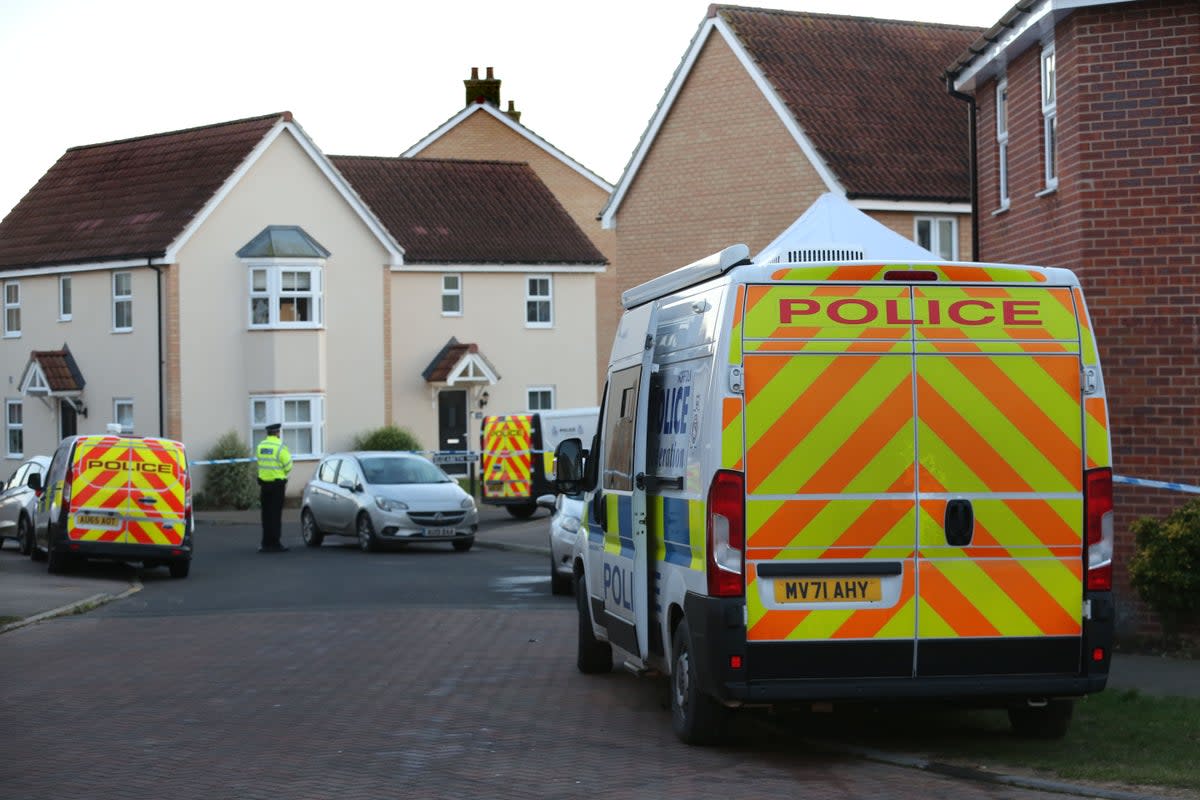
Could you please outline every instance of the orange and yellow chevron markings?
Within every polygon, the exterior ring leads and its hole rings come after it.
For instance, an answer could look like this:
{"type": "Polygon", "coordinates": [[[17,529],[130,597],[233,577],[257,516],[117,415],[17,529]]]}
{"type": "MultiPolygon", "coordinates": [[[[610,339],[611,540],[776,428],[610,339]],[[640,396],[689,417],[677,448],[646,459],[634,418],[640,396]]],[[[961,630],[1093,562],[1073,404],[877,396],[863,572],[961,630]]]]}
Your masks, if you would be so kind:
{"type": "Polygon", "coordinates": [[[483,476],[485,497],[528,497],[531,491],[532,453],[532,415],[510,415],[486,418],[484,425],[483,476]]]}

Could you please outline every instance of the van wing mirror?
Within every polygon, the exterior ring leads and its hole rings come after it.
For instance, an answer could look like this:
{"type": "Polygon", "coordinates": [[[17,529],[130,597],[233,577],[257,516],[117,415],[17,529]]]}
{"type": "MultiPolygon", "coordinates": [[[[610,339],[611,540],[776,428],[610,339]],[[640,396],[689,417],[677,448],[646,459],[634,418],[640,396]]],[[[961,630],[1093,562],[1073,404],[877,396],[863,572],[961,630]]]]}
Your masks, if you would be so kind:
{"type": "Polygon", "coordinates": [[[555,449],[555,481],[557,490],[561,493],[568,494],[574,494],[579,491],[584,472],[584,452],[581,439],[574,437],[561,441],[555,449]]]}
{"type": "Polygon", "coordinates": [[[40,492],[43,488],[42,483],[42,476],[38,473],[32,473],[27,480],[27,486],[36,493],[40,492]]]}

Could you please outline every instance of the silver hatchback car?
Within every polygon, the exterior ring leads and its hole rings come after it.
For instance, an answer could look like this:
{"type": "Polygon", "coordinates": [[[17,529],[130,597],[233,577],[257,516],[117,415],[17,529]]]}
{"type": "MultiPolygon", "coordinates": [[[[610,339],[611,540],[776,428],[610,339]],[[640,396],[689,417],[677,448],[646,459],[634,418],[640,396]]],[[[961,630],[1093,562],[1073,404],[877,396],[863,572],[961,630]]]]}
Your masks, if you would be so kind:
{"type": "Polygon", "coordinates": [[[330,454],[322,460],[303,491],[301,506],[301,531],[304,542],[311,547],[320,547],[326,535],[355,536],[362,550],[369,552],[387,545],[404,545],[416,542],[450,542],[456,551],[465,552],[473,546],[478,525],[478,512],[474,499],[438,466],[422,456],[407,453],[380,451],[359,451],[330,454]]]}
{"type": "Polygon", "coordinates": [[[39,455],[31,457],[19,465],[7,482],[0,483],[0,546],[7,537],[17,541],[21,554],[30,555],[33,542],[33,530],[34,510],[40,494],[28,486],[30,475],[40,475],[43,486],[46,481],[45,475],[50,461],[49,457],[39,455]]]}

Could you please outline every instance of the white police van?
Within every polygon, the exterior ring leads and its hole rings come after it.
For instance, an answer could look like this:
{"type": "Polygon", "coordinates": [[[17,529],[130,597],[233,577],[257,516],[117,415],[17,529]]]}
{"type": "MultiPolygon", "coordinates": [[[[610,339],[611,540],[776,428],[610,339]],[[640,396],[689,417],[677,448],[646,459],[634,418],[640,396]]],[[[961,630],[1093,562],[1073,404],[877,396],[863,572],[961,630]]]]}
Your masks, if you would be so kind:
{"type": "Polygon", "coordinates": [[[586,492],[587,514],[572,551],[578,613],[578,668],[586,673],[611,671],[614,658],[629,671],[670,675],[673,728],[689,744],[718,741],[730,709],[749,705],[909,698],[964,699],[1008,709],[1015,730],[1032,736],[1060,736],[1068,729],[1073,699],[1105,687],[1112,640],[1112,476],[1103,379],[1078,279],[1068,270],[996,264],[866,261],[752,264],[742,244],[625,291],[597,432],[588,449],[576,438],[556,450],[558,490],[586,492]]]}

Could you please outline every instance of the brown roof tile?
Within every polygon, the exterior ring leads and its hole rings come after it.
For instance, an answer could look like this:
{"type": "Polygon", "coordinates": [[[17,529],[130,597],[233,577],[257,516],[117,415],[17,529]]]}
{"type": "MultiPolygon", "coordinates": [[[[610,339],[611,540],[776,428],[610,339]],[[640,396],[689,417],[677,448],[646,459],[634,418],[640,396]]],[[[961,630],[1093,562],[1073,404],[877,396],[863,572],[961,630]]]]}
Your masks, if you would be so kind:
{"type": "Polygon", "coordinates": [[[847,191],[848,196],[931,201],[966,201],[970,198],[968,107],[947,93],[942,72],[983,32],[980,28],[717,5],[709,13],[721,14],[847,191]]]}
{"type": "Polygon", "coordinates": [[[291,120],[290,113],[284,112],[255,118],[101,144],[69,148],[0,224],[0,269],[160,256],[279,120],[291,120]]]}
{"type": "Polygon", "coordinates": [[[491,161],[330,156],[330,160],[401,245],[408,263],[499,264],[604,264],[605,259],[528,164],[491,161]]]}

